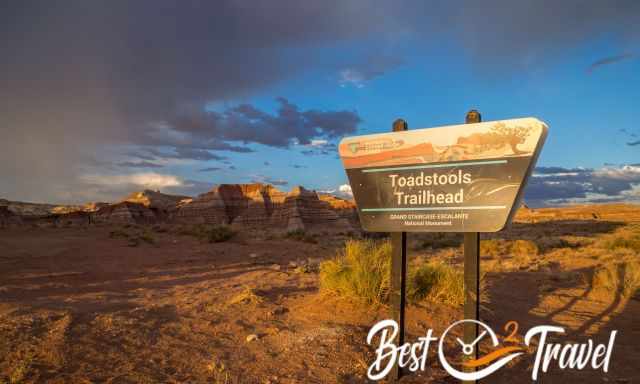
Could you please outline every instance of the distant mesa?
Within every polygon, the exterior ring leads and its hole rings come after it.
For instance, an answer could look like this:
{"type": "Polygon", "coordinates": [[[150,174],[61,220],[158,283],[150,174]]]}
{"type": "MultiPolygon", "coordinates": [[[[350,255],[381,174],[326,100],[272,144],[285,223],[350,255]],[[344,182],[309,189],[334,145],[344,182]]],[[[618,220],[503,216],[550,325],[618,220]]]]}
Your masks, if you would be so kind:
{"type": "Polygon", "coordinates": [[[249,184],[220,184],[208,192],[193,198],[186,196],[164,194],[158,191],[146,190],[130,194],[121,201],[114,203],[91,203],[84,205],[61,206],[0,200],[0,227],[27,225],[46,227],[84,226],[92,225],[134,223],[144,224],[157,223],[168,223],[193,224],[202,223],[232,226],[239,229],[245,228],[262,229],[324,231],[351,231],[359,228],[357,213],[354,202],[325,194],[320,194],[300,186],[294,188],[289,192],[284,192],[269,184],[253,183],[249,184]]]}

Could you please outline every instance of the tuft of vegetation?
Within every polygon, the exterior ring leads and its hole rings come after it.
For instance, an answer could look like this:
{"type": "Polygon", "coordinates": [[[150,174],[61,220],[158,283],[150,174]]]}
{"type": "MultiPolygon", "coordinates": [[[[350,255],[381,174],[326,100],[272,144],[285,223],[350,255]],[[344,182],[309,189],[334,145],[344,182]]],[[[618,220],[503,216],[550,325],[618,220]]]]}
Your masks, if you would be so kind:
{"type": "Polygon", "coordinates": [[[128,239],[130,234],[123,229],[117,229],[115,230],[110,231],[109,236],[111,238],[121,238],[128,239]]]}
{"type": "Polygon", "coordinates": [[[31,352],[26,352],[16,364],[13,368],[9,376],[9,383],[16,384],[24,382],[32,365],[34,357],[31,352]]]}
{"type": "MultiPolygon", "coordinates": [[[[340,254],[333,259],[325,261],[320,264],[320,287],[323,292],[370,304],[385,304],[389,301],[391,273],[391,245],[390,241],[365,240],[348,240],[340,254]]],[[[408,283],[408,298],[410,302],[417,302],[424,299],[443,302],[452,305],[460,305],[464,300],[463,277],[462,272],[442,263],[426,263],[412,265],[409,270],[408,283]]]]}
{"type": "Polygon", "coordinates": [[[322,291],[348,298],[363,301],[369,304],[382,304],[388,301],[390,286],[391,264],[391,243],[386,241],[367,240],[348,240],[341,253],[333,259],[325,261],[320,264],[320,287],[322,291]]]}
{"type": "Polygon", "coordinates": [[[483,256],[497,257],[502,256],[511,256],[520,264],[529,263],[532,256],[539,255],[540,251],[536,243],[530,240],[519,240],[489,239],[480,241],[480,254],[483,256]]]}
{"type": "Polygon", "coordinates": [[[263,298],[256,293],[251,287],[245,286],[242,292],[232,297],[227,303],[227,305],[246,304],[259,304],[263,302],[263,298]]]}
{"type": "Polygon", "coordinates": [[[225,242],[234,237],[236,233],[230,228],[228,226],[222,225],[197,224],[192,226],[182,227],[178,230],[178,234],[195,237],[202,241],[207,241],[211,243],[225,242]]]}
{"type": "Polygon", "coordinates": [[[632,233],[625,235],[618,235],[608,239],[602,243],[604,248],[611,251],[625,248],[632,250],[636,252],[640,252],[640,233],[632,233]]]}
{"type": "Polygon", "coordinates": [[[416,302],[426,299],[432,301],[439,302],[453,306],[460,306],[464,304],[464,275],[462,271],[454,268],[447,264],[436,262],[432,262],[421,265],[417,265],[409,269],[409,283],[407,289],[407,293],[409,301],[416,302]]]}
{"type": "Polygon", "coordinates": [[[304,230],[300,229],[296,229],[298,230],[293,230],[286,233],[284,237],[288,239],[310,243],[314,244],[318,242],[315,236],[311,234],[307,234],[304,230]]]}
{"type": "Polygon", "coordinates": [[[131,247],[137,247],[140,243],[144,242],[148,244],[155,244],[155,239],[152,232],[147,229],[140,231],[138,227],[133,227],[134,232],[129,232],[124,229],[133,228],[129,225],[130,226],[124,226],[120,229],[113,230],[109,234],[109,238],[121,238],[127,240],[127,245],[131,247]]]}
{"type": "Polygon", "coordinates": [[[601,290],[620,293],[623,297],[633,297],[640,293],[640,261],[636,259],[619,263],[612,263],[596,268],[593,274],[592,281],[592,286],[594,290],[601,290]]]}

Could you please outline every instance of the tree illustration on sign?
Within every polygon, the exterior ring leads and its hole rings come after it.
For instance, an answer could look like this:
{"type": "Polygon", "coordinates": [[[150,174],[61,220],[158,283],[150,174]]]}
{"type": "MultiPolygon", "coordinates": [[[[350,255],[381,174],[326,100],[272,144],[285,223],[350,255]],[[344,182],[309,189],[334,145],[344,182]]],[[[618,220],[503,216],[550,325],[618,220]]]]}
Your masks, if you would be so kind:
{"type": "Polygon", "coordinates": [[[502,122],[494,125],[490,130],[490,135],[497,139],[499,141],[508,144],[516,155],[524,153],[525,152],[520,150],[516,147],[520,144],[523,144],[531,132],[532,127],[512,126],[508,126],[502,122]]]}

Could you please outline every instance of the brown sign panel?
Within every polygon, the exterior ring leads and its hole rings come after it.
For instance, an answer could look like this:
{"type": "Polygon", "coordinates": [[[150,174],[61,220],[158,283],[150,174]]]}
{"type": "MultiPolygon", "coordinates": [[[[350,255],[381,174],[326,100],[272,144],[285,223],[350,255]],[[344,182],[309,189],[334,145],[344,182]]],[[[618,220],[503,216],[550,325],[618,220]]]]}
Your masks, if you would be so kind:
{"type": "Polygon", "coordinates": [[[527,180],[534,166],[547,134],[547,125],[534,118],[517,119],[359,136],[346,138],[341,141],[339,150],[358,208],[361,224],[365,230],[375,232],[493,232],[501,230],[511,219],[517,207],[527,180]]]}

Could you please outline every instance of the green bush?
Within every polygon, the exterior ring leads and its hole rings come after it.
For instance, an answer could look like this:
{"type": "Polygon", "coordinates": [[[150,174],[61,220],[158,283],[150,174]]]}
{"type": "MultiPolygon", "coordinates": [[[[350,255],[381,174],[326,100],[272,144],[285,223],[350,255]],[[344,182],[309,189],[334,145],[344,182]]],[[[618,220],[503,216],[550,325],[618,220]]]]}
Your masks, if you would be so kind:
{"type": "Polygon", "coordinates": [[[178,228],[178,234],[181,235],[192,236],[197,238],[202,241],[207,241],[213,243],[228,241],[235,236],[235,232],[230,228],[228,226],[220,225],[199,224],[178,228]]]}
{"type": "Polygon", "coordinates": [[[317,240],[315,236],[308,234],[303,230],[301,229],[296,229],[298,230],[293,230],[286,233],[284,237],[288,239],[305,242],[310,243],[317,243],[317,240]]]}
{"type": "MultiPolygon", "coordinates": [[[[320,263],[320,288],[324,292],[370,304],[386,304],[389,300],[391,272],[391,241],[366,240],[349,240],[340,254],[336,258],[320,263]]],[[[415,302],[425,299],[437,301],[452,305],[460,305],[464,299],[463,273],[447,265],[439,263],[427,263],[425,264],[415,264],[410,267],[408,277],[407,297],[410,302],[415,302]]]]}
{"type": "Polygon", "coordinates": [[[235,236],[235,232],[226,226],[216,226],[209,229],[207,236],[207,240],[212,243],[224,242],[229,240],[235,236]]]}

